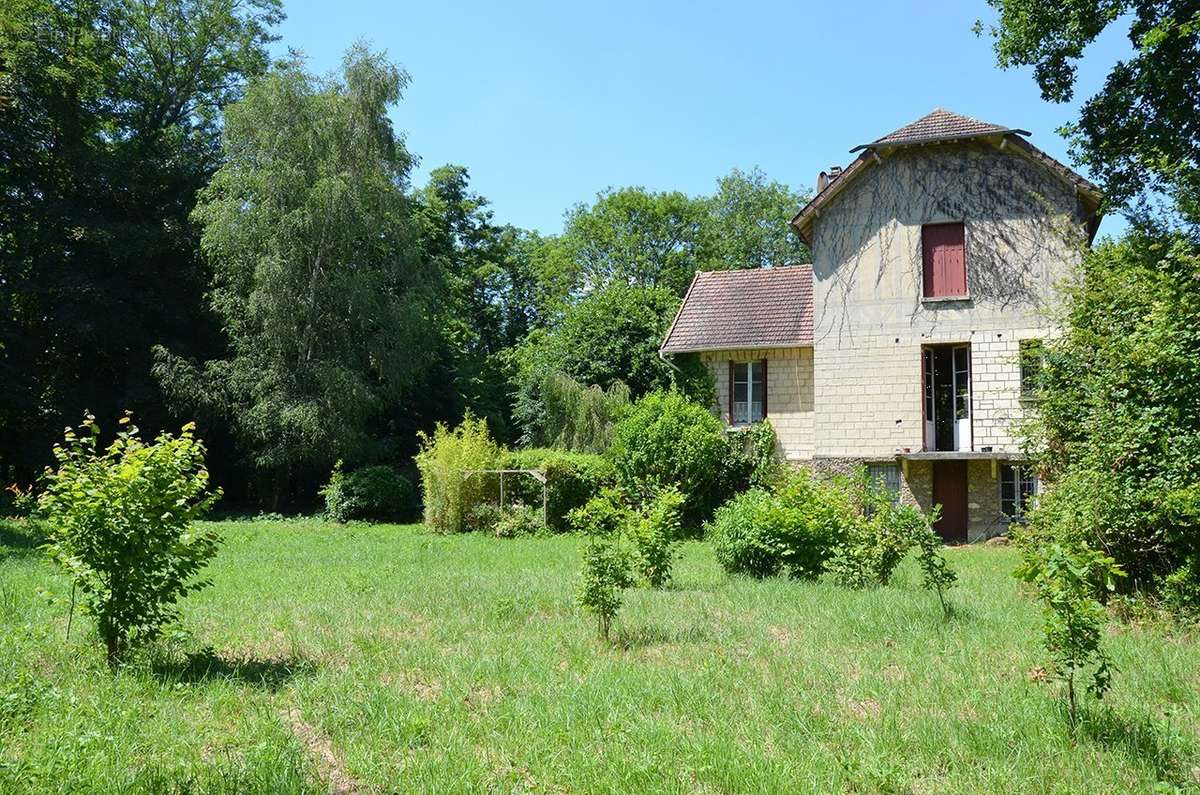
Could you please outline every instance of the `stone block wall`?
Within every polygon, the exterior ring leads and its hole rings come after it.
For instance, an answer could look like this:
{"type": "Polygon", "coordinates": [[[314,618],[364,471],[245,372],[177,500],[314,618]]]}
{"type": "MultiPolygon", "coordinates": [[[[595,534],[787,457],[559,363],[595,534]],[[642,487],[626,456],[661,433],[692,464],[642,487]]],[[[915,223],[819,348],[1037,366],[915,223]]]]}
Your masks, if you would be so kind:
{"type": "Polygon", "coordinates": [[[814,455],[813,421],[814,407],[813,357],[811,348],[787,348],[703,352],[700,357],[714,378],[716,390],[716,404],[712,407],[715,414],[727,422],[729,417],[729,362],[767,360],[767,418],[775,429],[779,443],[779,451],[786,460],[807,460],[814,455]]]}

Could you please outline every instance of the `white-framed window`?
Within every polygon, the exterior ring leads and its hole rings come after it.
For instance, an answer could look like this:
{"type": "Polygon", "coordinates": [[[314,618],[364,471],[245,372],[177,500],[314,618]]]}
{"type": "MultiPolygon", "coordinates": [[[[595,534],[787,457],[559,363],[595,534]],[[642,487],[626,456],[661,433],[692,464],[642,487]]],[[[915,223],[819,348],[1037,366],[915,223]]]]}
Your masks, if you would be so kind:
{"type": "Polygon", "coordinates": [[[1011,521],[1023,521],[1025,512],[1039,491],[1039,482],[1033,468],[1027,465],[1003,464],[1001,468],[1000,488],[1001,510],[1002,514],[1011,521]]]}
{"type": "Polygon", "coordinates": [[[748,362],[731,362],[731,383],[732,393],[731,422],[736,425],[762,421],[766,416],[767,398],[767,369],[765,360],[748,362]]]}
{"type": "Polygon", "coordinates": [[[868,483],[870,488],[876,491],[890,495],[893,506],[899,502],[900,490],[900,468],[897,463],[868,463],[868,483]]]}

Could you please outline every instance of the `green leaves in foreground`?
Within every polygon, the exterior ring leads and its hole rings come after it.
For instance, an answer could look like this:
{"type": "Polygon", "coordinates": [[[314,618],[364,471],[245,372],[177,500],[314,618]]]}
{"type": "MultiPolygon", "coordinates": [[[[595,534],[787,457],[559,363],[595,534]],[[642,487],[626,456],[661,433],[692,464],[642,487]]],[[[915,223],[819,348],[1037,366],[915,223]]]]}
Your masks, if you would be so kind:
{"type": "Polygon", "coordinates": [[[203,444],[194,437],[194,424],[185,424],[177,437],[164,432],[151,445],[141,441],[127,414],[120,422],[124,428],[107,448],[98,452],[100,428],[89,413],[79,429],[67,428],[64,443],[53,449],[59,468],[46,470],[38,507],[49,523],[48,555],[65,569],[82,596],[83,610],[94,616],[111,665],[119,661],[132,645],[154,639],[176,614],[175,603],[181,598],[210,584],[194,578],[217,552],[219,538],[213,531],[196,531],[192,523],[206,512],[220,496],[220,489],[210,491],[203,444]]]}
{"type": "Polygon", "coordinates": [[[1024,560],[1014,575],[1035,587],[1044,612],[1044,642],[1053,659],[1055,673],[1067,684],[1068,706],[1072,728],[1077,724],[1076,675],[1092,667],[1092,680],[1086,689],[1100,699],[1109,687],[1114,669],[1101,645],[1101,634],[1106,611],[1097,597],[1102,591],[1114,591],[1116,579],[1125,575],[1111,557],[1083,545],[1074,548],[1056,544],[1023,549],[1024,560]]]}

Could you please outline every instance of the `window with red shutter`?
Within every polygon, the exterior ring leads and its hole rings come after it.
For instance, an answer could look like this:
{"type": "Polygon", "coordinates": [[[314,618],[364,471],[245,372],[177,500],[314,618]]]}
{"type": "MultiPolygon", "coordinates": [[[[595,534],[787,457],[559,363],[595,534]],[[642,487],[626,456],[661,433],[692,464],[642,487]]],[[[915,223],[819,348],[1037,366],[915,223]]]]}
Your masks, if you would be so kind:
{"type": "Polygon", "coordinates": [[[967,296],[964,225],[960,223],[925,224],[922,228],[923,298],[961,298],[967,296]]]}

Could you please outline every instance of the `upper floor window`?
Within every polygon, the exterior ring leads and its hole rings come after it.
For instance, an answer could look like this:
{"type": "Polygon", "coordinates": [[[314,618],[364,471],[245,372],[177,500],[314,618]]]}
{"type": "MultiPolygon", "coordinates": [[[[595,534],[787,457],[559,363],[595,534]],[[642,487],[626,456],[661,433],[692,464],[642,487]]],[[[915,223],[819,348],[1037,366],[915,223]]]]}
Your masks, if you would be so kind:
{"type": "Polygon", "coordinates": [[[965,298],[967,294],[964,223],[949,223],[927,224],[922,227],[923,291],[923,298],[965,298]]]}
{"type": "Polygon", "coordinates": [[[1044,355],[1043,341],[1039,339],[1029,339],[1019,341],[1020,376],[1022,397],[1027,398],[1036,397],[1039,388],[1044,355]]]}
{"type": "Polygon", "coordinates": [[[767,364],[765,359],[751,362],[730,362],[731,420],[733,424],[746,424],[762,421],[766,417],[767,403],[767,364]]]}

